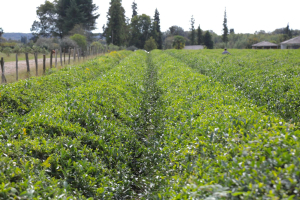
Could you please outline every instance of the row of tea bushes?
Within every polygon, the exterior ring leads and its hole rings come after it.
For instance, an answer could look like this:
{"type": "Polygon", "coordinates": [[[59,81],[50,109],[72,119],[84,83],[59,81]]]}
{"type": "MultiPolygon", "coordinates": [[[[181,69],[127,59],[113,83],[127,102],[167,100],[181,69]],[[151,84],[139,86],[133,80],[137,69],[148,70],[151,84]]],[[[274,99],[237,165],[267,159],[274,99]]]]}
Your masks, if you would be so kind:
{"type": "Polygon", "coordinates": [[[132,128],[140,115],[140,105],[143,98],[143,83],[146,66],[146,52],[138,51],[123,60],[111,70],[89,82],[69,89],[66,93],[61,93],[50,98],[44,103],[32,109],[28,114],[21,116],[12,123],[0,130],[0,179],[3,184],[0,187],[0,199],[85,199],[89,198],[98,199],[118,199],[133,198],[136,192],[132,189],[136,186],[138,181],[134,171],[136,166],[134,157],[139,154],[141,144],[132,128]]]}
{"type": "Polygon", "coordinates": [[[223,55],[218,50],[210,51],[176,51],[172,50],[167,53],[186,63],[203,74],[207,75],[218,81],[235,87],[237,91],[242,91],[244,96],[252,100],[263,109],[267,108],[269,110],[277,113],[287,120],[298,123],[300,122],[300,62],[299,55],[300,51],[296,50],[279,51],[277,50],[264,51],[250,50],[231,50],[232,55],[223,55]]]}
{"type": "Polygon", "coordinates": [[[118,52],[113,52],[104,56],[98,57],[92,60],[86,62],[78,66],[70,66],[57,71],[54,69],[50,70],[46,76],[24,80],[10,84],[0,86],[0,119],[10,116],[14,113],[19,115],[23,115],[29,112],[35,105],[45,101],[58,93],[64,93],[66,89],[78,86],[85,82],[89,82],[99,76],[111,69],[121,60],[130,54],[130,51],[122,51],[118,52]]]}
{"type": "Polygon", "coordinates": [[[271,114],[265,114],[251,101],[244,97],[243,93],[226,86],[207,76],[202,75],[188,65],[175,59],[167,54],[176,52],[163,53],[155,50],[152,63],[158,67],[158,80],[157,84],[162,90],[161,99],[164,103],[164,140],[161,144],[162,153],[169,156],[164,162],[165,166],[166,176],[161,178],[167,180],[156,196],[160,199],[255,199],[266,198],[275,199],[300,198],[300,192],[300,154],[299,131],[295,131],[293,125],[271,114]]]}

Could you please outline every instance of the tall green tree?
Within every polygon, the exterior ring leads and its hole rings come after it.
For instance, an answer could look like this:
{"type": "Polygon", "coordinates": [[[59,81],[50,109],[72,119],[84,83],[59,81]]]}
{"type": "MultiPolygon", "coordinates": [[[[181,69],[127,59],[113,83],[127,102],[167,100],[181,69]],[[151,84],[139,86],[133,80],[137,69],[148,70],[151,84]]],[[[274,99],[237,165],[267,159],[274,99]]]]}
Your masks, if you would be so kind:
{"type": "Polygon", "coordinates": [[[41,4],[39,7],[38,6],[36,11],[37,17],[40,20],[35,20],[32,25],[31,30],[32,34],[36,37],[49,37],[55,35],[59,32],[56,26],[56,17],[55,4],[47,0],[46,0],[44,4],[41,4]]]}
{"type": "Polygon", "coordinates": [[[56,5],[56,9],[57,17],[56,25],[60,31],[60,35],[58,36],[62,37],[69,34],[69,32],[73,29],[75,25],[80,24],[88,31],[92,31],[92,30],[96,29],[96,20],[100,15],[95,13],[98,9],[98,8],[94,3],[93,5],[93,0],[58,0],[56,5]]]}
{"type": "Polygon", "coordinates": [[[108,44],[113,44],[119,46],[125,45],[127,36],[126,34],[127,34],[125,30],[127,29],[126,24],[125,15],[125,11],[123,7],[122,6],[122,1],[120,0],[111,0],[109,10],[107,14],[107,23],[104,34],[106,36],[106,40],[108,44]]]}
{"type": "Polygon", "coordinates": [[[40,5],[37,9],[37,15],[39,19],[38,21],[34,21],[31,30],[35,36],[41,36],[45,37],[56,36],[63,37],[69,34],[69,32],[73,29],[75,25],[79,24],[83,26],[85,30],[90,31],[94,30],[96,27],[96,20],[100,15],[95,13],[98,8],[94,3],[93,5],[93,0],[56,0],[52,2],[46,0],[45,3],[40,5]]]}
{"type": "Polygon", "coordinates": [[[191,18],[191,22],[190,20],[191,24],[191,30],[190,28],[191,32],[190,39],[191,40],[191,44],[194,45],[196,44],[196,34],[194,24],[195,24],[195,20],[193,16],[191,18]]]}
{"type": "Polygon", "coordinates": [[[285,34],[287,35],[287,39],[292,38],[292,33],[289,27],[289,23],[288,23],[286,28],[285,29],[285,34]]]}
{"type": "Polygon", "coordinates": [[[132,13],[133,11],[132,17],[133,19],[133,17],[138,15],[137,10],[137,5],[135,1],[133,2],[131,8],[132,6],[132,13]]]}
{"type": "Polygon", "coordinates": [[[200,24],[197,29],[197,44],[199,45],[203,44],[203,38],[202,31],[200,27],[200,24]]]}
{"type": "Polygon", "coordinates": [[[160,19],[159,15],[160,15],[157,9],[156,8],[155,13],[152,25],[152,34],[151,34],[157,44],[157,48],[160,49],[162,49],[162,34],[160,24],[160,19]]]}
{"type": "Polygon", "coordinates": [[[185,36],[185,32],[183,28],[175,25],[174,25],[170,27],[169,28],[170,34],[173,35],[178,35],[185,36]]]}
{"type": "Polygon", "coordinates": [[[143,14],[142,15],[138,15],[133,17],[131,20],[131,39],[129,43],[130,46],[136,46],[136,47],[141,49],[144,48],[145,42],[150,38],[152,29],[151,25],[151,21],[150,16],[143,14]]]}
{"type": "Polygon", "coordinates": [[[226,9],[225,7],[224,18],[223,25],[223,29],[222,40],[226,45],[227,47],[228,39],[228,33],[227,20],[227,16],[226,9]]]}
{"type": "Polygon", "coordinates": [[[210,35],[209,31],[206,31],[206,32],[204,36],[204,45],[209,49],[213,49],[213,43],[211,33],[210,35]]]}

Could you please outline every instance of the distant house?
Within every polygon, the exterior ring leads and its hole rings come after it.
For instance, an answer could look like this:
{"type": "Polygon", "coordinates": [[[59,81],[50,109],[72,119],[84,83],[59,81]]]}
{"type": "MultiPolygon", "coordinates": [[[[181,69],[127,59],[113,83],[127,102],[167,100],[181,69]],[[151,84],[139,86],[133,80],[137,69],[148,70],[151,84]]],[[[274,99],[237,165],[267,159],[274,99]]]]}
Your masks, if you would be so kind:
{"type": "Polygon", "coordinates": [[[270,42],[264,41],[262,42],[258,42],[260,43],[254,44],[252,45],[252,49],[278,49],[278,45],[270,42]]]}
{"type": "Polygon", "coordinates": [[[185,48],[183,49],[190,50],[195,50],[204,49],[204,46],[202,45],[191,45],[189,46],[185,46],[185,48]]]}
{"type": "Polygon", "coordinates": [[[281,49],[296,49],[300,48],[300,36],[293,38],[288,40],[281,43],[281,49]]]}

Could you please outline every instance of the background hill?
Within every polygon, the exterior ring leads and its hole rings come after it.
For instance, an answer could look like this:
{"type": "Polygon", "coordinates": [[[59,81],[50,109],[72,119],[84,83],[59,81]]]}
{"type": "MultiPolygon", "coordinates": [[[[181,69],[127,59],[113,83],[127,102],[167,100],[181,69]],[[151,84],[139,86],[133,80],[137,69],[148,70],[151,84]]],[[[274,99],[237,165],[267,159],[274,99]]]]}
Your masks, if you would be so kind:
{"type": "Polygon", "coordinates": [[[25,37],[24,36],[28,38],[29,41],[30,37],[31,39],[33,35],[30,33],[5,33],[1,36],[4,38],[8,40],[10,39],[13,40],[17,40],[15,41],[21,40],[21,37],[25,37]]]}

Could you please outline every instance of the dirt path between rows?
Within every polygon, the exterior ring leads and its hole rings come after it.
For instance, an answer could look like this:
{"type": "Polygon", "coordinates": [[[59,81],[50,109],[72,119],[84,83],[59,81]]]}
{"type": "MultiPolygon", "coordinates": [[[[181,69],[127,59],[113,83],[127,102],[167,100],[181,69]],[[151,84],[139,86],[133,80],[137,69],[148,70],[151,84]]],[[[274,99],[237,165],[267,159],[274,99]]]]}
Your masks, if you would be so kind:
{"type": "MultiPolygon", "coordinates": [[[[16,63],[15,61],[13,62],[8,62],[4,63],[5,73],[5,75],[11,74],[15,74],[16,72],[16,63]]],[[[27,69],[26,60],[21,60],[23,61],[18,61],[18,71],[26,71],[27,69]]],[[[31,60],[29,60],[30,71],[35,71],[35,60],[33,59],[31,60]]],[[[42,59],[38,59],[38,68],[42,68],[43,66],[43,59],[41,58],[42,59]]],[[[49,65],[50,61],[50,58],[46,59],[46,66],[49,65]]]]}

